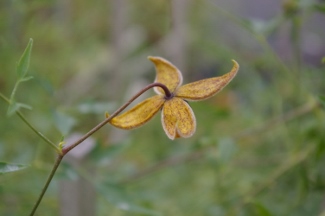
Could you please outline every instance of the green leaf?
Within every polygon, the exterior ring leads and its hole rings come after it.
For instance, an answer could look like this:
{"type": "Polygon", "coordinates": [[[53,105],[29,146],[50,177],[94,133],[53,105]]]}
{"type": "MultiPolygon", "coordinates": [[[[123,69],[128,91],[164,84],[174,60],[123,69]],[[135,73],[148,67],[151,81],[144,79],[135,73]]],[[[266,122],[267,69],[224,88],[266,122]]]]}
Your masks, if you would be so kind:
{"type": "Polygon", "coordinates": [[[7,112],[7,116],[11,116],[17,111],[18,111],[19,108],[16,102],[15,101],[11,101],[11,102],[8,108],[7,112]]]}
{"type": "Polygon", "coordinates": [[[12,115],[17,111],[19,111],[20,108],[23,108],[31,110],[32,108],[32,107],[28,105],[23,103],[20,103],[13,101],[12,100],[8,108],[7,112],[7,116],[11,116],[12,115]]]}
{"type": "Polygon", "coordinates": [[[18,171],[22,169],[24,169],[29,166],[28,165],[18,164],[13,164],[4,162],[0,162],[0,174],[4,174],[5,173],[18,171]]]}
{"type": "Polygon", "coordinates": [[[29,64],[30,60],[31,51],[32,49],[33,41],[34,40],[30,39],[28,44],[25,50],[18,63],[17,68],[17,73],[20,79],[24,78],[28,71],[29,64]]]}
{"type": "Polygon", "coordinates": [[[33,79],[33,76],[29,76],[25,77],[19,80],[19,82],[25,82],[30,80],[33,79]]]}
{"type": "Polygon", "coordinates": [[[22,108],[23,108],[27,109],[32,110],[32,107],[30,105],[22,103],[17,103],[17,105],[19,109],[22,108]]]}
{"type": "Polygon", "coordinates": [[[323,57],[322,62],[323,63],[325,63],[325,57],[323,57]]]}

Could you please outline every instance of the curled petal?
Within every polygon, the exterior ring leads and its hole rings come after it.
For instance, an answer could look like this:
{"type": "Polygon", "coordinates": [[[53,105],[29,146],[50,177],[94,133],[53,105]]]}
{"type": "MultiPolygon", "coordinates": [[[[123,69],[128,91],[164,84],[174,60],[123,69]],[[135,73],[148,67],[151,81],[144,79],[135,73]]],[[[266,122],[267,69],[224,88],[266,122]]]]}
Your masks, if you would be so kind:
{"type": "Polygon", "coordinates": [[[142,125],[151,119],[159,110],[163,104],[165,100],[163,96],[161,95],[157,95],[143,101],[135,106],[131,109],[120,115],[113,118],[110,122],[110,123],[116,127],[123,129],[132,129],[136,127],[138,127],[142,125]]]}
{"type": "MultiPolygon", "coordinates": [[[[182,84],[182,82],[183,78],[181,73],[173,64],[166,60],[160,57],[153,57],[149,56],[148,59],[152,61],[155,65],[156,69],[156,77],[155,82],[158,82],[163,84],[167,86],[168,89],[172,92],[174,92],[176,88],[182,84]]],[[[159,94],[164,94],[164,91],[159,87],[154,87],[155,92],[159,94]]]]}
{"type": "Polygon", "coordinates": [[[236,75],[239,68],[239,64],[234,60],[233,61],[234,65],[231,71],[228,73],[222,76],[211,78],[201,80],[184,85],[179,88],[175,94],[178,98],[179,97],[189,100],[194,100],[192,101],[206,99],[212,96],[222,90],[234,77],[236,75]]]}
{"type": "Polygon", "coordinates": [[[163,107],[162,114],[162,122],[163,128],[168,137],[173,140],[174,139],[178,137],[189,137],[193,135],[196,129],[196,122],[194,114],[190,106],[183,100],[175,97],[171,99],[166,101],[163,107]]]}

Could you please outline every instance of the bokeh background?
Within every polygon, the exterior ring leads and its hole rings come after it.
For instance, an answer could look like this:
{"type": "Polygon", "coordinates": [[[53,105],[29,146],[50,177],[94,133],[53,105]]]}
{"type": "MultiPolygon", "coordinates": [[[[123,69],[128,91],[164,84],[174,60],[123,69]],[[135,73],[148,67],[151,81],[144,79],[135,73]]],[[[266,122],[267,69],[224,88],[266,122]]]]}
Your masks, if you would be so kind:
{"type": "MultiPolygon", "coordinates": [[[[221,93],[206,101],[191,103],[197,119],[197,131],[192,138],[170,141],[163,132],[159,116],[140,128],[125,132],[107,125],[69,154],[57,173],[38,210],[37,215],[112,215],[116,216],[125,215],[256,215],[261,216],[284,215],[325,215],[325,115],[321,97],[325,95],[324,59],[325,55],[325,0],[275,0],[269,1],[247,0],[104,0],[87,1],[83,0],[0,0],[0,92],[9,97],[17,77],[15,67],[30,38],[34,40],[29,71],[34,78],[20,85],[17,94],[17,100],[32,106],[32,110],[21,110],[31,123],[54,142],[59,143],[63,135],[67,144],[89,130],[104,119],[106,110],[111,113],[139,90],[154,80],[155,74],[153,65],[146,56],[161,56],[173,62],[183,73],[185,83],[204,78],[222,75],[232,68],[231,58],[237,60],[241,67],[237,76],[221,93]]],[[[28,215],[40,192],[55,159],[55,152],[16,116],[7,117],[7,102],[0,100],[0,162],[30,165],[26,169],[0,175],[0,215],[28,215]]],[[[149,91],[142,98],[154,95],[153,91],[149,91]]]]}

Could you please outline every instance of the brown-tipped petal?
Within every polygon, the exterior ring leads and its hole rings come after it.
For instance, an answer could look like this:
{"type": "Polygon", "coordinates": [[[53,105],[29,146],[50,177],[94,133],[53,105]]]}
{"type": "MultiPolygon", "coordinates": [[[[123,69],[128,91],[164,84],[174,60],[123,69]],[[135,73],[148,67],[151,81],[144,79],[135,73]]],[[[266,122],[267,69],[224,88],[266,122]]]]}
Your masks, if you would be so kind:
{"type": "MultiPolygon", "coordinates": [[[[181,72],[171,63],[163,58],[159,57],[155,57],[149,56],[148,59],[152,61],[155,65],[156,71],[156,77],[155,82],[158,82],[163,84],[167,86],[168,89],[172,92],[174,92],[176,88],[182,84],[183,77],[182,76],[181,72]]],[[[155,92],[159,94],[164,94],[164,91],[159,87],[154,87],[155,92]]]]}
{"type": "Polygon", "coordinates": [[[171,99],[166,101],[163,107],[162,114],[162,122],[163,128],[168,137],[173,140],[174,139],[178,137],[185,137],[185,138],[189,137],[193,135],[196,129],[196,122],[194,114],[190,106],[183,100],[179,98],[173,98],[171,99]]]}
{"type": "Polygon", "coordinates": [[[160,95],[156,95],[143,101],[124,113],[118,116],[113,118],[110,122],[113,126],[123,129],[132,129],[138,127],[142,125],[151,119],[159,110],[165,101],[164,96],[160,95]]]}
{"type": "Polygon", "coordinates": [[[232,70],[228,73],[222,76],[211,78],[201,80],[187,84],[182,86],[176,91],[175,96],[180,97],[187,100],[193,100],[193,101],[206,99],[212,96],[222,90],[235,76],[236,75],[239,68],[239,64],[234,60],[232,60],[234,64],[232,70]]]}

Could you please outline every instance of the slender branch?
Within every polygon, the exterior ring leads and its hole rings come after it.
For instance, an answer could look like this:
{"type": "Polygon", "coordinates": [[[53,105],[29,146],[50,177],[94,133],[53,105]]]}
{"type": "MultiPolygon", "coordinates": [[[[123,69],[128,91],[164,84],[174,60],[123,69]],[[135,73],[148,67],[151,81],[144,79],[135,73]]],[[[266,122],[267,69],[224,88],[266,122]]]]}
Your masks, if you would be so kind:
{"type": "Polygon", "coordinates": [[[56,146],[58,145],[56,145],[40,132],[28,122],[28,121],[23,115],[20,111],[16,111],[16,113],[30,128],[38,135],[47,143],[53,148],[60,154],[62,153],[61,149],[56,146]]]}
{"type": "MultiPolygon", "coordinates": [[[[30,215],[30,216],[34,215],[43,197],[49,185],[52,180],[54,175],[64,156],[70,151],[90,136],[101,128],[121,112],[128,106],[137,98],[145,92],[151,88],[156,87],[161,87],[164,91],[167,98],[171,96],[170,92],[166,86],[160,83],[152,83],[141,90],[127,102],[118,109],[111,115],[92,129],[82,137],[78,140],[67,147],[62,149],[62,152],[59,152],[56,161],[46,182],[37,201],[34,206],[30,215]]],[[[3,98],[6,99],[6,97],[3,98]]]]}
{"type": "Polygon", "coordinates": [[[10,100],[0,92],[0,96],[3,100],[9,104],[10,104],[10,100]]]}
{"type": "Polygon", "coordinates": [[[88,132],[82,137],[78,140],[72,144],[61,150],[64,155],[66,154],[71,150],[81,143],[86,139],[105,125],[113,118],[123,111],[126,107],[127,107],[136,99],[145,92],[150,89],[157,86],[157,87],[161,87],[164,91],[167,98],[171,96],[171,94],[167,87],[164,85],[160,83],[154,83],[150,84],[141,90],[135,95],[127,102],[118,109],[111,115],[92,129],[88,132]]]}
{"type": "Polygon", "coordinates": [[[10,101],[13,100],[13,99],[15,95],[17,90],[20,83],[19,79],[15,84],[12,92],[10,97],[10,101]]]}
{"type": "Polygon", "coordinates": [[[30,214],[30,216],[33,216],[35,213],[44,195],[47,190],[49,185],[52,180],[55,173],[62,160],[64,156],[65,155],[58,155],[55,163],[51,171],[43,188],[40,195],[39,195],[38,199],[35,204],[30,214]]]}
{"type": "MultiPolygon", "coordinates": [[[[31,129],[40,137],[60,154],[61,154],[61,149],[56,146],[58,145],[56,145],[40,132],[30,123],[20,111],[15,111],[15,112],[26,125],[31,129]]],[[[0,94],[0,98],[1,98],[6,102],[9,104],[12,102],[5,96],[1,93],[0,94]]]]}

